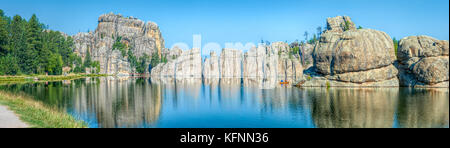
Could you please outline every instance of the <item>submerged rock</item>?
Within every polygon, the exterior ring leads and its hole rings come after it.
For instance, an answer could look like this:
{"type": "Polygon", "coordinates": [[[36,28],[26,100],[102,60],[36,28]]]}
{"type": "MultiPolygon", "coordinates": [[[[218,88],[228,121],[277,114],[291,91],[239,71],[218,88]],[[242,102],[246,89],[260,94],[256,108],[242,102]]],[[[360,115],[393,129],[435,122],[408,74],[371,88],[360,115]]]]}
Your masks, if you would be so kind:
{"type": "Polygon", "coordinates": [[[399,75],[400,81],[402,86],[413,87],[448,87],[449,75],[449,42],[445,41],[437,40],[431,37],[425,36],[409,36],[411,37],[406,37],[400,40],[399,45],[398,53],[400,74],[399,75]]]}

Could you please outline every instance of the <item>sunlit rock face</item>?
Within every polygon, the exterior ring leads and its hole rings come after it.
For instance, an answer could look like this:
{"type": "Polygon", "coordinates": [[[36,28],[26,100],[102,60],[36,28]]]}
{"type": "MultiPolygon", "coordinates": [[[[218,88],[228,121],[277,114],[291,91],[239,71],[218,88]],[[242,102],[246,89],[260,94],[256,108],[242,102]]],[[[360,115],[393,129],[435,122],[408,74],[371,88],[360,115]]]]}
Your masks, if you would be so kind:
{"type": "Polygon", "coordinates": [[[219,58],[215,52],[211,52],[210,55],[210,57],[206,59],[205,60],[203,64],[203,77],[206,78],[218,78],[220,77],[219,64],[219,58]]]}
{"type": "Polygon", "coordinates": [[[312,44],[305,43],[305,44],[300,45],[299,50],[300,48],[300,56],[303,68],[304,69],[308,69],[313,66],[314,61],[313,56],[314,46],[316,45],[312,44]]]}
{"type": "Polygon", "coordinates": [[[288,52],[292,52],[288,44],[284,42],[276,42],[269,45],[260,45],[257,47],[252,48],[244,54],[243,65],[243,76],[249,84],[259,84],[263,88],[273,88],[279,85],[279,82],[283,81],[287,81],[293,83],[299,81],[302,77],[303,71],[300,59],[298,54],[288,52]]]}
{"type": "Polygon", "coordinates": [[[167,50],[162,54],[167,58],[168,62],[166,63],[162,63],[151,69],[151,77],[160,78],[168,77],[169,78],[174,78],[176,75],[175,71],[177,62],[177,58],[181,56],[183,52],[182,50],[177,47],[174,47],[174,48],[170,50],[167,50]]]}
{"type": "Polygon", "coordinates": [[[400,73],[399,77],[402,86],[415,87],[449,87],[449,42],[447,41],[434,39],[434,38],[426,36],[409,36],[411,37],[406,37],[400,40],[398,52],[400,73]]]}
{"type": "Polygon", "coordinates": [[[176,48],[171,50],[170,50],[168,54],[166,55],[171,59],[166,63],[161,63],[159,64],[151,70],[151,75],[152,77],[163,78],[165,77],[181,79],[188,78],[202,78],[202,61],[200,53],[200,49],[196,48],[190,50],[184,51],[179,50],[181,49],[176,48]]]}
{"type": "Polygon", "coordinates": [[[123,15],[110,13],[102,15],[98,19],[98,25],[95,32],[83,33],[79,33],[73,36],[74,40],[74,52],[76,53],[84,59],[88,50],[90,52],[92,60],[100,62],[100,73],[105,74],[125,74],[133,73],[135,70],[131,67],[126,55],[124,55],[118,50],[111,50],[116,38],[121,37],[120,42],[124,43],[130,51],[132,49],[133,54],[138,58],[145,54],[149,56],[156,52],[160,57],[164,48],[164,40],[156,23],[142,21],[133,17],[123,17],[123,15]]]}
{"type": "Polygon", "coordinates": [[[179,58],[176,59],[176,68],[175,70],[176,78],[202,78],[202,59],[200,53],[200,49],[196,48],[187,51],[183,51],[179,58]]]}
{"type": "Polygon", "coordinates": [[[316,127],[321,128],[389,128],[393,127],[394,123],[396,108],[398,101],[398,90],[392,89],[383,89],[381,88],[377,90],[371,88],[367,89],[363,88],[358,89],[352,88],[338,88],[334,89],[330,89],[327,94],[320,93],[316,93],[313,91],[321,91],[316,89],[311,89],[310,97],[314,98],[312,101],[312,116],[316,127]]]}
{"type": "Polygon", "coordinates": [[[243,53],[241,50],[229,49],[223,49],[220,56],[220,77],[223,78],[242,78],[242,63],[243,53]]]}
{"type": "Polygon", "coordinates": [[[314,72],[308,80],[299,85],[304,87],[311,86],[350,86],[354,87],[361,86],[398,86],[397,69],[394,65],[396,59],[394,46],[391,38],[386,33],[370,29],[356,29],[354,24],[349,17],[338,17],[327,19],[327,30],[322,35],[319,42],[317,42],[313,55],[314,59],[314,72]]]}

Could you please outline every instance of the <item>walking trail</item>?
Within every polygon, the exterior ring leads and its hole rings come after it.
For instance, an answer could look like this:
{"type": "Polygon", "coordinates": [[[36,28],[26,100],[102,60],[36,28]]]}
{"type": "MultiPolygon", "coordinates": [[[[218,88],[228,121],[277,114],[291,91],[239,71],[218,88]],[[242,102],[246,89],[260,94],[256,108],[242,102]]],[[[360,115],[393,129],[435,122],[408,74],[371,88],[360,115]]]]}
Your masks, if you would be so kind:
{"type": "Polygon", "coordinates": [[[25,128],[29,127],[27,124],[20,120],[18,116],[13,112],[9,110],[6,106],[1,106],[0,104],[0,128],[25,128]]]}

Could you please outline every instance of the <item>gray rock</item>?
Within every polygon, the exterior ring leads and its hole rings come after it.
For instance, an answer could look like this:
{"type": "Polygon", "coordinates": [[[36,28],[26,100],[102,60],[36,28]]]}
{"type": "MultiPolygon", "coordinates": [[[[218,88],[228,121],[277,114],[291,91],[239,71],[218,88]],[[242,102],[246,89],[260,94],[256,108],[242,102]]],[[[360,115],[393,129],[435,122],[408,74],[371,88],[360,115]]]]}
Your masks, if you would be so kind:
{"type": "Polygon", "coordinates": [[[218,78],[220,77],[219,66],[219,59],[216,53],[215,52],[211,52],[210,54],[210,58],[205,59],[205,62],[203,64],[203,77],[206,78],[218,78]]]}
{"type": "Polygon", "coordinates": [[[241,50],[227,49],[223,49],[220,56],[220,77],[223,78],[242,78],[242,66],[241,68],[242,62],[243,54],[241,50]]]}
{"type": "Polygon", "coordinates": [[[200,49],[196,48],[187,51],[183,51],[179,58],[176,59],[176,63],[175,74],[177,79],[188,78],[202,78],[202,59],[200,53],[200,49]]]}
{"type": "Polygon", "coordinates": [[[411,37],[406,37],[400,40],[398,49],[399,65],[400,74],[399,75],[400,81],[402,86],[413,87],[448,87],[449,73],[449,42],[445,41],[437,40],[431,37],[425,36],[409,36],[411,37]]]}
{"type": "Polygon", "coordinates": [[[352,87],[369,86],[399,86],[397,77],[398,71],[393,64],[396,60],[394,46],[391,38],[384,32],[368,29],[356,29],[354,24],[349,17],[340,17],[328,18],[327,21],[328,30],[321,36],[320,41],[316,45],[313,55],[314,59],[314,73],[309,73],[299,85],[311,87],[316,86],[322,87],[329,86],[348,86],[352,87]]]}
{"type": "Polygon", "coordinates": [[[299,49],[300,51],[300,56],[302,65],[304,69],[307,69],[313,66],[314,61],[313,56],[314,46],[313,44],[309,44],[305,43],[307,44],[302,44],[299,49]]]}
{"type": "Polygon", "coordinates": [[[352,21],[350,17],[346,16],[336,16],[338,17],[328,18],[327,19],[327,31],[330,32],[334,32],[341,33],[348,30],[356,30],[355,24],[352,21]]]}
{"type": "Polygon", "coordinates": [[[158,26],[152,22],[146,22],[133,18],[125,18],[119,14],[117,15],[112,13],[101,15],[98,20],[98,26],[94,33],[79,33],[74,36],[74,52],[76,53],[84,59],[88,50],[91,54],[92,61],[99,61],[100,65],[100,73],[105,74],[125,74],[134,73],[135,71],[130,65],[127,58],[127,55],[123,55],[117,51],[113,51],[112,47],[117,37],[122,37],[121,42],[127,45],[128,49],[132,51],[135,57],[139,58],[145,55],[151,56],[154,53],[158,53],[160,57],[164,48],[164,40],[158,26]]]}

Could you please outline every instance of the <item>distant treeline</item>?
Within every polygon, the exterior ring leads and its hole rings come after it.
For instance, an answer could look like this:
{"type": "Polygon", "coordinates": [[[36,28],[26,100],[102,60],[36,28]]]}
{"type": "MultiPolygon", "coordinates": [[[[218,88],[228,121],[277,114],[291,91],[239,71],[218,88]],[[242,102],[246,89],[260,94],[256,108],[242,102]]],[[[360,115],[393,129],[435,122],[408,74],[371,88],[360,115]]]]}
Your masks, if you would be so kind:
{"type": "Polygon", "coordinates": [[[92,67],[92,64],[97,62],[90,62],[90,58],[88,65],[83,64],[81,57],[72,52],[73,46],[73,40],[71,37],[56,31],[49,30],[47,26],[40,22],[34,13],[28,21],[17,14],[13,17],[5,16],[4,12],[0,8],[0,75],[42,74],[57,75],[61,75],[63,67],[71,67],[71,72],[83,72],[86,67],[92,67]]]}

